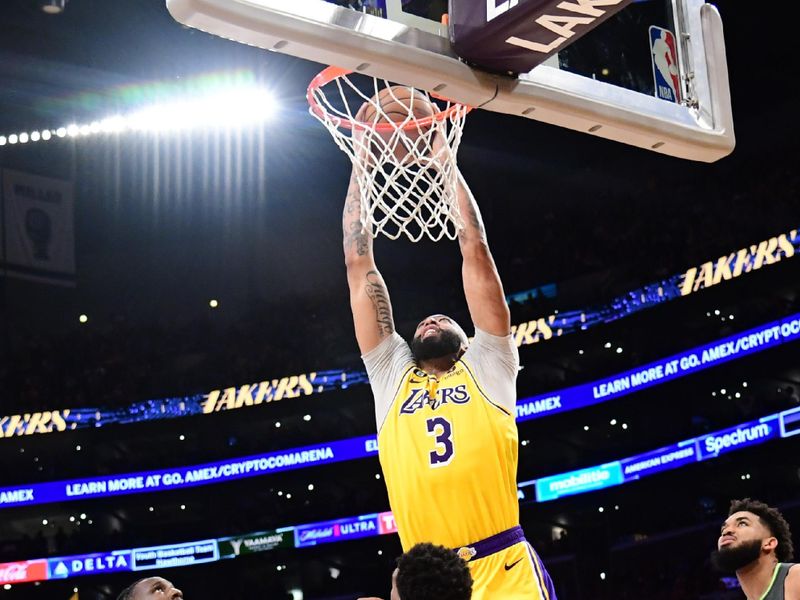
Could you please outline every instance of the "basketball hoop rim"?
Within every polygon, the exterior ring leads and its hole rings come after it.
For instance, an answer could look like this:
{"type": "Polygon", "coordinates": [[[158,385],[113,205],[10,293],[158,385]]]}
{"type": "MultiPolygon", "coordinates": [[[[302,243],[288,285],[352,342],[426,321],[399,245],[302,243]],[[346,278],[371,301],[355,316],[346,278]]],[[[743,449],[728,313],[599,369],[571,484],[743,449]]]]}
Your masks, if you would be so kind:
{"type": "MultiPolygon", "coordinates": [[[[312,112],[322,119],[330,119],[335,123],[336,127],[351,130],[361,129],[366,130],[373,130],[384,133],[390,133],[398,129],[398,125],[394,123],[383,123],[363,122],[330,114],[317,100],[313,92],[338,79],[354,72],[351,70],[334,66],[328,66],[315,76],[311,81],[307,89],[306,97],[312,112]]],[[[401,128],[405,130],[429,127],[435,121],[441,121],[447,118],[456,111],[464,110],[464,114],[471,112],[472,107],[452,100],[432,92],[427,92],[431,97],[450,103],[449,107],[433,115],[419,119],[411,117],[409,123],[401,128]]]]}

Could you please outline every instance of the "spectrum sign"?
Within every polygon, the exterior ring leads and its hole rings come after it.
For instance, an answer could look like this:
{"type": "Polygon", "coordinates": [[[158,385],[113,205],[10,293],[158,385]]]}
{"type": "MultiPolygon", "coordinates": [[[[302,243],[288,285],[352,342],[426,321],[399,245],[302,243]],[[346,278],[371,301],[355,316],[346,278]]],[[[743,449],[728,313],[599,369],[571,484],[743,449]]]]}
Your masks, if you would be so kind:
{"type": "Polygon", "coordinates": [[[693,463],[716,458],[720,455],[774,439],[785,438],[800,433],[800,407],[771,415],[733,427],[703,435],[652,451],[600,465],[520,483],[519,488],[535,486],[537,501],[542,502],[570,495],[584,493],[623,484],[664,471],[678,468],[693,463]]]}

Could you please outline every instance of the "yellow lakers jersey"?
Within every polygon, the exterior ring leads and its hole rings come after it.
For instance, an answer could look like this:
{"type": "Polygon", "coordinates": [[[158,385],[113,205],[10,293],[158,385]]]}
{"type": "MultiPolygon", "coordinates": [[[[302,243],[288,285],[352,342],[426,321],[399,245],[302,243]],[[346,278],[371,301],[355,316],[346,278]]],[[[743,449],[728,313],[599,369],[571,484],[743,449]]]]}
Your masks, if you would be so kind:
{"type": "MultiPolygon", "coordinates": [[[[419,542],[430,542],[454,548],[476,542],[517,525],[519,516],[516,482],[518,458],[518,438],[515,416],[508,406],[493,400],[477,380],[474,365],[469,364],[470,351],[449,371],[437,379],[408,362],[395,385],[394,395],[378,435],[379,454],[391,505],[404,551],[419,542]]],[[[511,382],[512,395],[516,371],[511,382]]]]}

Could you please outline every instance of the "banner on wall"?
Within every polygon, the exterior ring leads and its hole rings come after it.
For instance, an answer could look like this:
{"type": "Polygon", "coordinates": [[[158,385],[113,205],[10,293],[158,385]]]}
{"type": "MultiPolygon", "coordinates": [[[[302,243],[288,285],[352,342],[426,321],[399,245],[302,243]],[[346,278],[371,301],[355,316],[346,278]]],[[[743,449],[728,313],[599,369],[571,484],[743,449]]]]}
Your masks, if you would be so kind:
{"type": "Polygon", "coordinates": [[[2,213],[3,225],[2,252],[3,272],[9,276],[64,285],[74,285],[75,269],[74,212],[73,183],[8,169],[2,169],[2,213]]]}

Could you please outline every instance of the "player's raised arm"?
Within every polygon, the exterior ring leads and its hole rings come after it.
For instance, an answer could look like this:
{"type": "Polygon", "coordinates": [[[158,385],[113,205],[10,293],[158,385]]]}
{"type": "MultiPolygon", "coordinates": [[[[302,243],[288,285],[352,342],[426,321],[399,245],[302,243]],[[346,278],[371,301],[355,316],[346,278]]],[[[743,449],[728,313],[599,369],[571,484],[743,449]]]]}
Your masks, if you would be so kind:
{"type": "Polygon", "coordinates": [[[459,210],[465,227],[459,235],[459,243],[463,259],[462,274],[465,295],[473,324],[478,328],[488,333],[498,336],[507,336],[510,332],[510,312],[506,302],[502,284],[487,242],[485,230],[477,204],[463,177],[459,171],[458,178],[458,200],[459,210]]]}
{"type": "Polygon", "coordinates": [[[352,311],[357,341],[361,353],[365,354],[376,347],[386,337],[392,334],[395,329],[391,305],[386,285],[374,261],[372,236],[362,227],[361,216],[360,192],[355,176],[351,176],[343,213],[343,244],[352,311]]]}

